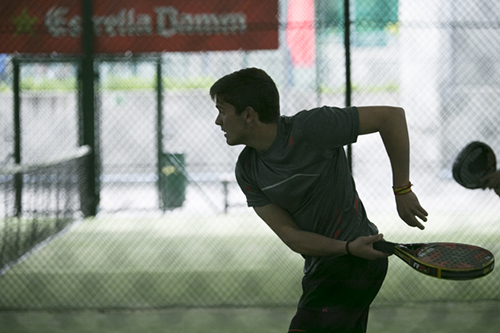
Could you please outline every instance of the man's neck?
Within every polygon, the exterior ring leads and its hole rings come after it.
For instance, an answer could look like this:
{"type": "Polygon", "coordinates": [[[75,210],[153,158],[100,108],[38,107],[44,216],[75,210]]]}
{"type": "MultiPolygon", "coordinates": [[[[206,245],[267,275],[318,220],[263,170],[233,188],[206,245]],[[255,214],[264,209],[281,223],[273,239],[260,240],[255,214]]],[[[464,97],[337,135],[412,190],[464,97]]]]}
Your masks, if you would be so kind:
{"type": "Polygon", "coordinates": [[[266,151],[270,148],[274,141],[277,135],[277,122],[272,124],[261,124],[254,134],[253,139],[246,145],[253,148],[260,152],[266,151]]]}

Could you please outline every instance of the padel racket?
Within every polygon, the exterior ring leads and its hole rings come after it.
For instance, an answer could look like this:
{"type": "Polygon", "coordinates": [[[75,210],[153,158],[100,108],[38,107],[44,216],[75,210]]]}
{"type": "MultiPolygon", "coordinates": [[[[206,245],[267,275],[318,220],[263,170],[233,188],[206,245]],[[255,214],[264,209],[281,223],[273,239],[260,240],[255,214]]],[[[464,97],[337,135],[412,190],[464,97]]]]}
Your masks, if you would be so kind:
{"type": "Polygon", "coordinates": [[[468,280],[482,277],[487,275],[493,271],[494,265],[494,255],[489,251],[483,248],[471,245],[455,243],[426,243],[398,244],[384,241],[380,241],[373,244],[373,248],[384,253],[394,254],[405,262],[411,267],[419,272],[436,278],[454,280],[468,280]]]}
{"type": "Polygon", "coordinates": [[[495,172],[496,168],[496,157],[492,149],[487,144],[477,141],[475,141],[470,143],[460,151],[455,160],[452,168],[453,178],[461,185],[469,189],[476,189],[484,187],[485,182],[481,182],[481,179],[488,174],[495,172]]]}

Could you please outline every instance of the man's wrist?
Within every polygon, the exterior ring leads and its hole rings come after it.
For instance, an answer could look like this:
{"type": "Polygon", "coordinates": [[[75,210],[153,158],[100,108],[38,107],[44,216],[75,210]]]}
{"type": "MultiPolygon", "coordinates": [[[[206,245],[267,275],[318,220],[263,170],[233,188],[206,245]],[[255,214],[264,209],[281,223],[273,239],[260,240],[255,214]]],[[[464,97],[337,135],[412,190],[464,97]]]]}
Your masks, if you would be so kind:
{"type": "Polygon", "coordinates": [[[393,191],[395,195],[403,195],[412,192],[411,186],[412,188],[413,184],[410,182],[407,183],[409,184],[399,187],[394,187],[393,185],[393,191]]]}
{"type": "Polygon", "coordinates": [[[352,241],[347,241],[345,244],[345,248],[347,256],[348,255],[352,255],[349,249],[349,245],[351,242],[352,241]]]}

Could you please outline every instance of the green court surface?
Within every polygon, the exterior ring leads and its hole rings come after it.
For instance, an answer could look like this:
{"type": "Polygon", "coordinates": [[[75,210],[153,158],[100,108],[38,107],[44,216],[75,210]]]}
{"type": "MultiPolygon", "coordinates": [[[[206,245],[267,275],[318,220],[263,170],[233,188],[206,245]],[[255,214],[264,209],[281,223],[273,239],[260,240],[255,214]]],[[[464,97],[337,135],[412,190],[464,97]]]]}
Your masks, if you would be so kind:
{"type": "MultiPolygon", "coordinates": [[[[86,220],[75,226],[67,233],[38,251],[0,278],[0,333],[22,333],[96,332],[101,333],[163,332],[176,333],[211,332],[221,333],[248,332],[285,332],[294,313],[293,305],[300,298],[301,256],[292,252],[260,221],[252,216],[172,216],[160,218],[100,218],[86,220]]],[[[412,269],[393,256],[387,278],[373,306],[369,323],[369,333],[414,332],[499,332],[500,322],[500,298],[496,271],[484,278],[470,281],[446,281],[424,276],[412,269]]],[[[485,228],[445,233],[429,225],[427,232],[414,238],[415,242],[425,240],[470,241],[496,251],[498,235],[485,228]]],[[[411,235],[393,234],[390,239],[401,237],[403,241],[410,239],[411,235]]]]}
{"type": "MultiPolygon", "coordinates": [[[[289,321],[294,313],[294,308],[253,308],[231,309],[226,308],[204,309],[192,309],[179,308],[174,309],[139,311],[112,311],[104,312],[90,311],[49,313],[45,312],[0,312],[0,325],[2,332],[15,333],[126,333],[232,333],[252,333],[256,332],[275,333],[286,333],[289,321]]],[[[423,303],[384,307],[373,306],[370,316],[368,333],[418,333],[423,332],[454,333],[494,333],[499,331],[500,323],[500,301],[498,302],[451,303],[423,303]]]]}

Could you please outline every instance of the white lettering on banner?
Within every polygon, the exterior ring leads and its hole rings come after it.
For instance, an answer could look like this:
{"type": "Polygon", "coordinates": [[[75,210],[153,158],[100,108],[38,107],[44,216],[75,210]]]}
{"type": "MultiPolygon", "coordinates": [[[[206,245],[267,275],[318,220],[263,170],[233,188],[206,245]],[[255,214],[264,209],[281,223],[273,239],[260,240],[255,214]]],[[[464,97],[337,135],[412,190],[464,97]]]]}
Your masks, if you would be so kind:
{"type": "Polygon", "coordinates": [[[82,21],[80,16],[76,15],[70,19],[68,23],[69,33],[70,36],[73,37],[78,37],[82,32],[82,21]]]}
{"type": "Polygon", "coordinates": [[[93,18],[94,28],[94,33],[98,36],[105,34],[110,37],[121,36],[145,36],[153,34],[153,23],[150,15],[142,14],[135,15],[135,9],[125,10],[127,9],[122,9],[116,15],[104,16],[96,16],[93,18]]]}
{"type": "Polygon", "coordinates": [[[44,22],[47,29],[51,36],[58,38],[67,35],[67,30],[65,27],[66,23],[65,16],[68,12],[68,8],[60,7],[51,7],[46,15],[44,22]]]}
{"type": "Polygon", "coordinates": [[[183,13],[179,14],[178,10],[174,7],[168,7],[159,7],[154,9],[157,15],[157,31],[158,35],[168,38],[176,34],[231,34],[244,33],[247,28],[245,13],[215,14],[195,14],[183,13]]]}
{"type": "MultiPolygon", "coordinates": [[[[245,13],[224,13],[220,14],[208,13],[199,14],[181,13],[173,6],[153,8],[156,15],[156,34],[165,38],[169,38],[177,34],[201,35],[222,34],[241,34],[247,31],[247,21],[245,13]]],[[[150,14],[136,14],[134,9],[120,9],[117,14],[105,16],[93,16],[94,35],[111,37],[122,36],[148,36],[154,33],[154,23],[150,14]]],[[[52,37],[58,38],[66,36],[77,37],[82,34],[82,18],[78,14],[68,19],[67,16],[69,9],[65,7],[52,7],[46,14],[44,23],[49,33],[52,37]]]]}

